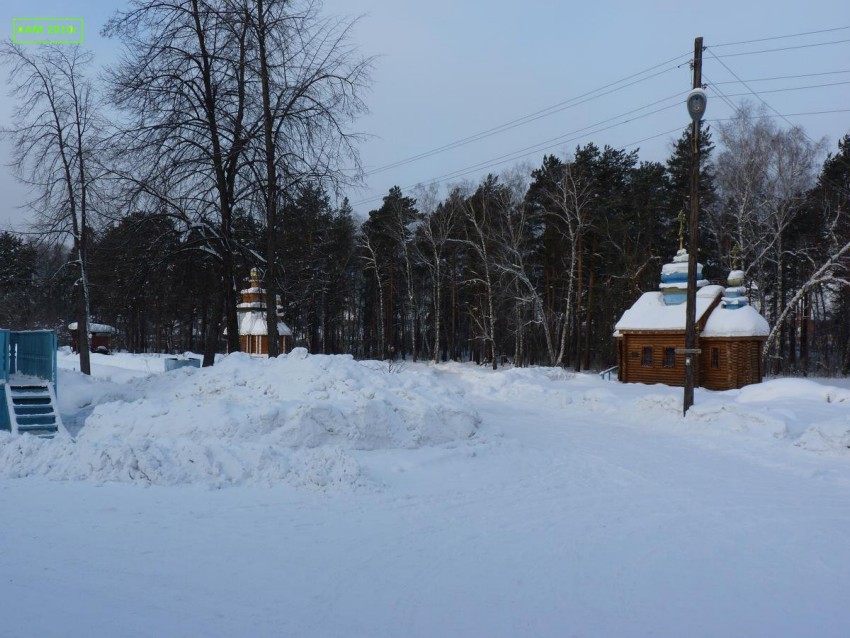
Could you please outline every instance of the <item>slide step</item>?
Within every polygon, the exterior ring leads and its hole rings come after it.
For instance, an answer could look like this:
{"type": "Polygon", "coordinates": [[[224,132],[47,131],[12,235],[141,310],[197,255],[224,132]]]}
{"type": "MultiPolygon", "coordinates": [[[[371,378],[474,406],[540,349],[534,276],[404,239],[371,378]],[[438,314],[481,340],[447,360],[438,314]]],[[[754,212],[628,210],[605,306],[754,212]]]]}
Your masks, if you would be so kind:
{"type": "Polygon", "coordinates": [[[6,393],[10,419],[12,423],[12,430],[20,434],[27,434],[44,438],[53,438],[62,426],[61,420],[54,406],[54,396],[50,385],[6,385],[6,393]]]}

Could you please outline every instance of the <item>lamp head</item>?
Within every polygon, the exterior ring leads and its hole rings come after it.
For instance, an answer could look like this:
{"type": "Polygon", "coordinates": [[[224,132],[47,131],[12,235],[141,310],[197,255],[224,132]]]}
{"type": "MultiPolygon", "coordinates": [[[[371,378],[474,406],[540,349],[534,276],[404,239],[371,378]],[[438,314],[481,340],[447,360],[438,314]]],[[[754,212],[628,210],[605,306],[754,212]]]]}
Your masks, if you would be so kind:
{"type": "Polygon", "coordinates": [[[707,97],[705,91],[701,88],[696,88],[689,93],[686,102],[688,111],[690,116],[694,122],[700,121],[704,115],[707,103],[707,97]]]}

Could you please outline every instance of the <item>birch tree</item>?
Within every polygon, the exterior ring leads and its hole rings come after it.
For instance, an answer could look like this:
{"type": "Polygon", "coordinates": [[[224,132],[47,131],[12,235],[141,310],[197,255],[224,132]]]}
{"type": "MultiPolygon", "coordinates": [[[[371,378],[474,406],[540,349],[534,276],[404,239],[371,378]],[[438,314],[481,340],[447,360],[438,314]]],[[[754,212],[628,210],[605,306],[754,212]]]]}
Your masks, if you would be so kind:
{"type": "Polygon", "coordinates": [[[470,197],[452,198],[453,203],[460,206],[458,213],[463,221],[463,238],[453,240],[460,243],[473,257],[467,269],[467,274],[464,284],[476,290],[477,303],[470,306],[470,315],[477,327],[477,338],[485,344],[494,370],[498,368],[497,349],[496,285],[495,248],[496,227],[499,222],[498,191],[500,187],[495,176],[489,175],[470,197]]]}
{"type": "Polygon", "coordinates": [[[12,167],[17,177],[28,186],[33,197],[29,204],[37,214],[37,227],[47,236],[60,239],[70,236],[78,270],[78,302],[77,319],[80,368],[84,374],[90,374],[90,353],[91,293],[89,281],[89,235],[96,203],[99,169],[95,162],[102,125],[94,90],[87,76],[93,56],[82,48],[51,45],[27,48],[6,44],[0,52],[5,63],[10,67],[11,95],[18,104],[11,127],[2,130],[13,148],[12,167]]]}
{"type": "Polygon", "coordinates": [[[579,328],[580,318],[576,316],[576,310],[581,304],[581,282],[580,263],[584,235],[588,226],[592,200],[594,194],[592,180],[574,161],[563,165],[563,171],[549,192],[546,201],[547,212],[557,223],[566,240],[567,252],[566,277],[567,281],[559,348],[556,357],[557,364],[563,364],[572,331],[579,328]]]}
{"type": "Polygon", "coordinates": [[[450,241],[456,231],[457,219],[457,207],[437,202],[436,184],[429,189],[421,188],[417,193],[417,199],[423,212],[423,219],[418,228],[418,239],[417,246],[419,263],[424,264],[430,276],[432,315],[434,345],[431,358],[434,363],[440,360],[440,349],[442,325],[442,289],[445,276],[445,267],[446,251],[450,241]]]}

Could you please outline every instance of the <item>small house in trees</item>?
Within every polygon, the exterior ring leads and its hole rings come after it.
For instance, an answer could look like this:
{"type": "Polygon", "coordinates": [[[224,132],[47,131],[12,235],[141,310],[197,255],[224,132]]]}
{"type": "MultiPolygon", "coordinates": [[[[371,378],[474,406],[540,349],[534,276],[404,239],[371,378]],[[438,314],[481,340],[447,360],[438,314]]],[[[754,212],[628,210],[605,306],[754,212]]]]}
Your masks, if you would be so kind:
{"type": "MultiPolygon", "coordinates": [[[[697,346],[702,352],[696,358],[696,385],[715,390],[731,389],[762,381],[762,346],[769,333],[768,322],[746,301],[742,270],[734,270],[730,273],[727,287],[709,284],[702,274],[702,264],[697,264],[696,324],[697,346]]],[[[618,354],[618,377],[620,381],[630,383],[663,383],[676,386],[684,386],[685,368],[685,355],[680,352],[685,346],[686,297],[688,266],[688,253],[681,248],[671,263],[663,266],[660,290],[644,293],[615,325],[618,354]]]]}
{"type": "MultiPolygon", "coordinates": [[[[237,305],[238,325],[241,350],[246,353],[256,355],[268,355],[268,334],[266,316],[267,306],[266,289],[262,287],[262,282],[257,268],[252,268],[248,282],[248,288],[241,290],[241,302],[237,305]]],[[[287,352],[287,338],[291,338],[293,331],[282,321],[283,310],[278,298],[276,306],[276,314],[278,318],[277,328],[279,337],[279,350],[281,354],[287,352]]]]}
{"type": "MultiPolygon", "coordinates": [[[[111,337],[118,333],[115,327],[109,325],[97,323],[90,323],[88,327],[90,336],[90,351],[95,352],[108,353],[111,349],[111,337]]],[[[71,346],[74,353],[79,352],[79,331],[77,322],[72,322],[67,326],[71,336],[71,346]]]]}

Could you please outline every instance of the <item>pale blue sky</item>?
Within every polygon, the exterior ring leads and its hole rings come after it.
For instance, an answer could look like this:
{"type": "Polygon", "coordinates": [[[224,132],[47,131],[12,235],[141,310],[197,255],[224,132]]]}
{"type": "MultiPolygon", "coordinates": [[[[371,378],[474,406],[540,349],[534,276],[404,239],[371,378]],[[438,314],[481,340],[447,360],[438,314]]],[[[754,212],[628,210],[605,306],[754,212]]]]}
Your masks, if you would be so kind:
{"type": "MultiPolygon", "coordinates": [[[[810,2],[755,2],[751,1],[675,2],[670,1],[569,3],[541,0],[508,3],[489,0],[406,2],[398,0],[325,0],[325,12],[363,16],[354,34],[363,54],[378,56],[367,101],[371,112],[358,121],[356,128],[372,137],[360,148],[366,170],[382,167],[541,110],[681,55],[679,62],[687,62],[698,34],[705,38],[704,80],[730,96],[748,92],[740,84],[721,84],[735,79],[713,56],[843,40],[840,44],[721,58],[742,80],[841,71],[848,73],[750,83],[781,114],[850,108],[850,84],[768,93],[779,89],[850,81],[850,29],[738,46],[717,46],[726,43],[850,26],[846,0],[817,0],[810,2]]],[[[594,130],[626,119],[617,115],[668,97],[648,111],[677,103],[674,94],[687,92],[691,82],[688,64],[659,66],[657,77],[482,140],[399,167],[367,175],[364,187],[349,194],[359,212],[366,213],[394,183],[405,188],[562,136],[549,150],[536,150],[523,159],[537,165],[546,151],[562,155],[588,141],[620,147],[676,128],[676,132],[640,143],[640,159],[663,161],[669,153],[671,142],[688,123],[684,104],[599,132],[594,130]]],[[[116,48],[97,33],[118,2],[11,1],[3,3],[0,20],[9,34],[12,18],[60,15],[85,18],[88,44],[101,64],[109,61],[116,48]]],[[[850,129],[850,113],[788,117],[804,127],[812,138],[828,137],[830,147],[850,129]]],[[[25,200],[22,189],[2,170],[0,188],[5,194],[0,212],[0,228],[19,225],[26,215],[13,207],[25,200]]],[[[709,89],[708,119],[727,117],[732,110],[709,89]]],[[[491,167],[481,167],[460,178],[475,178],[510,167],[519,159],[491,167]]],[[[5,92],[0,99],[0,117],[7,117],[11,106],[5,92]]]]}

